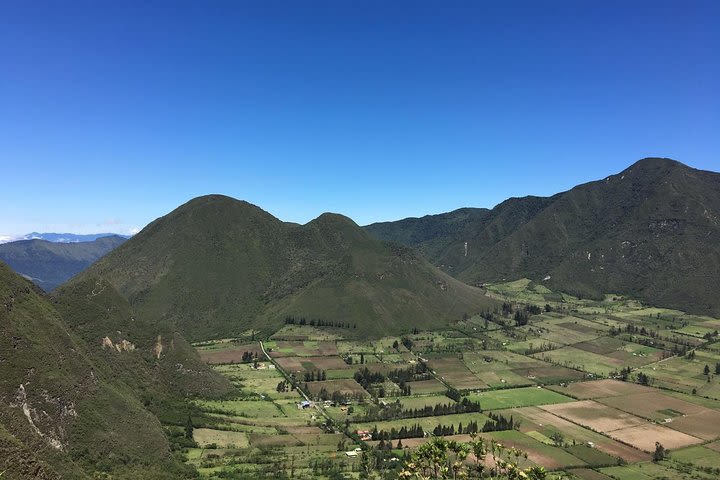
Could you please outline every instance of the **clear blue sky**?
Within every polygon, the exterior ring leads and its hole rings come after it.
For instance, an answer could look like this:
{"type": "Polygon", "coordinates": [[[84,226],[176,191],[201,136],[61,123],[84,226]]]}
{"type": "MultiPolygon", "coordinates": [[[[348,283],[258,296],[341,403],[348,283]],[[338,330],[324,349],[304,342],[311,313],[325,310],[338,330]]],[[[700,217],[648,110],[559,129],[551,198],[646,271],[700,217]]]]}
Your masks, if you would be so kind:
{"type": "Polygon", "coordinates": [[[284,220],[305,222],[325,211],[341,212],[362,224],[452,210],[462,206],[492,206],[510,196],[547,195],[614,173],[645,156],[669,156],[697,168],[720,170],[720,2],[716,1],[424,1],[147,1],[50,1],[4,0],[0,6],[0,234],[21,234],[32,230],[128,232],[201,194],[221,193],[253,202],[284,220]]]}

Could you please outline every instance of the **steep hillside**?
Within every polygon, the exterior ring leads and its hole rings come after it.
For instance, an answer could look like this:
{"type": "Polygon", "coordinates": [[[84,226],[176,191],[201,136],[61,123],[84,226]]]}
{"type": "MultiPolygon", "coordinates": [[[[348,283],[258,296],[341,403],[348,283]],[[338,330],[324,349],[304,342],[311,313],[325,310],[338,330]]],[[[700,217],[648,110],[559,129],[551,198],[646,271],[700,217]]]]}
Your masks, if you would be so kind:
{"type": "Polygon", "coordinates": [[[305,225],[285,223],[249,203],[218,195],[198,197],[150,224],[144,230],[95,264],[70,284],[96,277],[111,283],[130,303],[139,316],[171,330],[175,328],[192,339],[237,335],[252,329],[268,333],[280,327],[286,315],[304,315],[353,325],[364,334],[377,334],[438,325],[460,318],[463,313],[487,308],[489,302],[480,291],[463,284],[440,272],[408,249],[377,241],[346,217],[328,213],[305,225]]]}
{"type": "MultiPolygon", "coordinates": [[[[157,401],[170,402],[189,396],[218,397],[230,392],[231,386],[227,380],[210,369],[201,361],[195,349],[186,342],[182,335],[166,325],[156,323],[142,315],[138,315],[109,282],[98,278],[90,277],[60,287],[52,296],[54,306],[62,315],[71,331],[85,342],[90,353],[107,365],[109,373],[135,389],[146,404],[157,401]]],[[[153,409],[154,414],[163,415],[169,412],[153,409]]]]}
{"type": "MultiPolygon", "coordinates": [[[[184,478],[191,473],[173,458],[158,419],[145,408],[134,389],[116,377],[104,359],[72,334],[60,314],[37,288],[0,262],[0,472],[4,472],[4,478],[23,479],[96,478],[104,472],[115,478],[184,478]]],[[[113,355],[130,355],[129,351],[114,351],[113,355]]]]}
{"type": "MultiPolygon", "coordinates": [[[[652,303],[702,313],[720,313],[720,299],[713,288],[720,279],[720,174],[692,169],[674,160],[650,158],[638,162],[622,172],[602,180],[578,186],[569,191],[547,198],[528,197],[508,200],[477,219],[465,222],[460,229],[448,227],[457,224],[457,212],[435,216],[435,234],[407,244],[417,247],[434,263],[458,278],[471,283],[526,277],[545,282],[551,287],[583,295],[596,296],[604,292],[621,292],[635,295],[652,303]],[[466,257],[464,243],[468,245],[466,257]]],[[[418,221],[405,221],[371,225],[366,229],[378,238],[417,239],[417,232],[402,229],[416,229],[418,221]]]]}
{"type": "Polygon", "coordinates": [[[41,239],[24,240],[0,244],[0,260],[6,263],[18,273],[30,279],[45,291],[50,291],[80,272],[101,257],[123,243],[126,239],[120,236],[114,235],[99,238],[93,241],[68,243],[58,243],[41,239]]]}

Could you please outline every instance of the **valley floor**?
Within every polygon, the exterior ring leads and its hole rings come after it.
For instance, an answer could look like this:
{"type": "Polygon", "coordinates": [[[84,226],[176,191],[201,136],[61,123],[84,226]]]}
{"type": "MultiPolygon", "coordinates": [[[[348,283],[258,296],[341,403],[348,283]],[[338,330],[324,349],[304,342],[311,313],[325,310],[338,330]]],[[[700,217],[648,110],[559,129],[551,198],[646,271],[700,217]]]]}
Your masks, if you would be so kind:
{"type": "Polygon", "coordinates": [[[184,428],[196,445],[183,451],[187,462],[195,466],[203,478],[394,478],[410,452],[433,437],[441,436],[462,441],[483,438],[526,452],[514,459],[523,468],[538,464],[551,472],[548,478],[611,479],[628,480],[658,478],[715,479],[720,475],[720,319],[689,315],[678,311],[648,307],[618,295],[608,295],[604,301],[580,300],[522,280],[485,287],[488,295],[505,302],[503,310],[468,316],[450,329],[365,341],[352,340],[344,329],[293,323],[261,342],[246,338],[210,341],[195,345],[203,359],[235,383],[240,393],[230,400],[194,400],[195,411],[184,428]],[[671,453],[658,456],[658,444],[671,453]]]}

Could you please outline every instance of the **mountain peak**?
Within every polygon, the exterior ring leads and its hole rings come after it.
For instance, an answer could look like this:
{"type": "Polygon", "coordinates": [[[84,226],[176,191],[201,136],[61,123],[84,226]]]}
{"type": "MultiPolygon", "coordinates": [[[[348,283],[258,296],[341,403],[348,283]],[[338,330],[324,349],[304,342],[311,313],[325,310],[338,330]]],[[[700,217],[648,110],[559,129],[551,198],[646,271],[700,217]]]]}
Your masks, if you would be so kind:
{"type": "Polygon", "coordinates": [[[544,279],[551,288],[600,299],[602,293],[621,291],[653,304],[704,314],[720,312],[720,305],[714,287],[720,279],[717,268],[720,257],[717,240],[720,236],[720,174],[696,169],[669,158],[650,157],[637,161],[623,171],[600,180],[583,184],[549,197],[529,197],[509,199],[495,207],[487,217],[459,230],[454,227],[452,215],[446,214],[431,226],[417,222],[401,221],[368,229],[378,238],[403,241],[407,245],[416,247],[432,262],[445,268],[455,276],[470,283],[480,283],[512,278],[544,279]]]}
{"type": "Polygon", "coordinates": [[[637,161],[623,171],[622,174],[634,172],[667,172],[676,169],[691,169],[688,166],[676,160],[662,157],[647,157],[637,161]]]}
{"type": "Polygon", "coordinates": [[[250,208],[261,210],[259,207],[244,200],[237,199],[223,194],[207,194],[209,195],[198,196],[190,200],[176,209],[177,210],[185,208],[196,208],[206,206],[217,206],[221,207],[230,206],[250,208]]]}
{"type": "Polygon", "coordinates": [[[324,224],[347,225],[360,228],[352,219],[344,215],[336,213],[330,212],[323,213],[315,219],[311,221],[311,223],[315,222],[324,224]]]}

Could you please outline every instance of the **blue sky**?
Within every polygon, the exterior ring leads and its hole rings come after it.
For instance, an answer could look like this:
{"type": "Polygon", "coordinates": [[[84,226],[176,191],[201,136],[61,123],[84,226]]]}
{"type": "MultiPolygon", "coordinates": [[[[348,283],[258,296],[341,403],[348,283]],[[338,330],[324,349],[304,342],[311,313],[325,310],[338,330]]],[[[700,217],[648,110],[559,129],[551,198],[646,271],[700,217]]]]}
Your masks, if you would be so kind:
{"type": "Polygon", "coordinates": [[[435,1],[228,1],[179,2],[43,1],[8,0],[0,3],[0,221],[0,234],[13,235],[35,230],[80,232],[109,231],[127,233],[200,194],[221,193],[253,202],[284,220],[304,223],[325,211],[343,212],[361,224],[452,210],[464,206],[491,207],[509,196],[548,195],[619,171],[645,156],[669,156],[697,168],[720,171],[720,2],[680,1],[435,1]]]}

